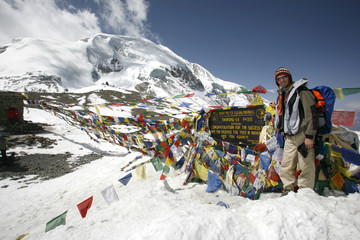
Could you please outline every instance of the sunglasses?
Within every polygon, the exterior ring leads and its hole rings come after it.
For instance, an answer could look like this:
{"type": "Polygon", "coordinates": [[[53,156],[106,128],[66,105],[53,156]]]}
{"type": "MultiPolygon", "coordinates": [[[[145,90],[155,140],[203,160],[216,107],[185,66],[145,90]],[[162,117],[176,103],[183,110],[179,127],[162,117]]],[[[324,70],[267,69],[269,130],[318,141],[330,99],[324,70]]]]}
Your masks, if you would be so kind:
{"type": "Polygon", "coordinates": [[[283,75],[283,76],[277,78],[276,81],[279,82],[279,81],[287,79],[289,77],[287,75],[283,75]]]}

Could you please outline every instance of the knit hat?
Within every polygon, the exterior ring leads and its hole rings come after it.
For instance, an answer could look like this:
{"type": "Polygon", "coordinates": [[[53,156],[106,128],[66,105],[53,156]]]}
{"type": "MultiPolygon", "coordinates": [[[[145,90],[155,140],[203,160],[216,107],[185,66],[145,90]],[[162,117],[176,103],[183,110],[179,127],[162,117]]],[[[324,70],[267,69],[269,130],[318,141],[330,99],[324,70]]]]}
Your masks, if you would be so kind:
{"type": "Polygon", "coordinates": [[[277,86],[279,86],[278,82],[277,81],[278,76],[283,75],[288,75],[288,78],[289,76],[291,83],[292,81],[292,76],[290,72],[287,68],[283,67],[279,67],[275,72],[275,81],[277,86]]]}

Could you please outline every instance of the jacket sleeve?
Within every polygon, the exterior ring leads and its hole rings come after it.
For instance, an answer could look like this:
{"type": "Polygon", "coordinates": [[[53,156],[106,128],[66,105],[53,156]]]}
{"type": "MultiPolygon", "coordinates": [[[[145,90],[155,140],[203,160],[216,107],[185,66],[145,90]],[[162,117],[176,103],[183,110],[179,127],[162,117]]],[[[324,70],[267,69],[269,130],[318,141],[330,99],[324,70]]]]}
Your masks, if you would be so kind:
{"type": "Polygon", "coordinates": [[[302,122],[302,126],[304,127],[305,131],[305,137],[309,139],[314,139],[317,131],[317,129],[314,129],[314,121],[316,113],[314,112],[315,108],[315,98],[311,91],[308,91],[304,90],[306,91],[301,91],[300,96],[304,112],[304,118],[302,122]]]}

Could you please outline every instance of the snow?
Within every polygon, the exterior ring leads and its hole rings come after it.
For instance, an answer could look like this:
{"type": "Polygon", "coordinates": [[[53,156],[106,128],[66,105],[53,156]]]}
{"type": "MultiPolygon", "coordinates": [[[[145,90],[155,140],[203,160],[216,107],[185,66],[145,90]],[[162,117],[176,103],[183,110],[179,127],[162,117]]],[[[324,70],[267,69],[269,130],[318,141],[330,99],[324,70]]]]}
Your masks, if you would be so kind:
{"type": "MultiPolygon", "coordinates": [[[[154,43],[144,38],[135,38],[118,35],[104,34],[98,34],[89,38],[77,41],[67,41],[43,39],[25,38],[16,40],[4,47],[4,51],[0,55],[0,90],[23,92],[30,91],[37,92],[87,92],[92,89],[103,89],[117,91],[139,91],[142,95],[144,90],[137,90],[142,85],[147,86],[146,95],[156,95],[156,97],[166,97],[197,92],[197,96],[203,96],[210,92],[226,92],[239,91],[243,86],[217,78],[204,68],[197,64],[191,63],[177,55],[168,48],[154,43]],[[182,72],[182,77],[176,77],[169,75],[169,69],[175,69],[182,72]],[[187,83],[189,77],[196,78],[197,87],[187,83]]],[[[227,105],[244,106],[248,103],[247,98],[242,94],[224,96],[227,105]]],[[[224,105],[224,103],[217,102],[208,97],[205,102],[201,100],[200,105],[224,105]]]]}
{"type": "MultiPolygon", "coordinates": [[[[45,181],[37,180],[28,185],[24,182],[33,176],[18,180],[5,179],[0,181],[0,239],[14,239],[24,234],[28,234],[22,239],[160,239],[293,239],[357,239],[360,235],[360,193],[345,196],[339,192],[327,192],[327,197],[321,196],[308,189],[303,189],[296,193],[291,193],[283,197],[278,193],[262,193],[260,200],[251,200],[237,196],[232,196],[224,190],[218,190],[213,193],[206,193],[207,184],[193,183],[183,185],[185,175],[172,169],[166,179],[168,184],[175,192],[170,191],[160,179],[160,173],[155,171],[151,164],[146,164],[147,180],[137,179],[134,174],[129,183],[125,187],[117,180],[128,174],[120,169],[141,154],[136,152],[128,153],[126,149],[105,142],[97,143],[80,130],[67,124],[49,113],[38,109],[26,109],[24,119],[51,124],[45,137],[61,140],[55,148],[46,150],[51,154],[70,152],[76,157],[94,152],[104,154],[102,158],[81,166],[75,171],[61,177],[45,181]],[[102,196],[101,191],[113,185],[120,200],[109,206],[102,196]],[[45,233],[46,223],[68,210],[65,224],[45,233]],[[76,206],[93,195],[94,201],[85,218],[82,218],[76,206]],[[227,204],[229,208],[216,204],[220,202],[227,204]]],[[[43,153],[43,149],[26,149],[27,154],[43,153]]],[[[9,149],[19,154],[24,148],[9,149]]],[[[145,156],[133,164],[145,161],[150,158],[145,156]]]]}

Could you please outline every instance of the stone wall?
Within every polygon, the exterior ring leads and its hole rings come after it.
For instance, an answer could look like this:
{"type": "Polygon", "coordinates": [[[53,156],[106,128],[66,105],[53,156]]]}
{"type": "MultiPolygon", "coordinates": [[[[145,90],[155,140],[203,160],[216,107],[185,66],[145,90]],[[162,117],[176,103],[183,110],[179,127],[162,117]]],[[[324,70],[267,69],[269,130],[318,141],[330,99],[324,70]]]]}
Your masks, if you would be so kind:
{"type": "Polygon", "coordinates": [[[9,124],[8,114],[8,110],[11,108],[15,108],[18,110],[19,118],[19,122],[22,123],[24,119],[23,118],[24,105],[23,101],[25,98],[20,93],[0,91],[0,125],[5,125],[9,124]]]}

